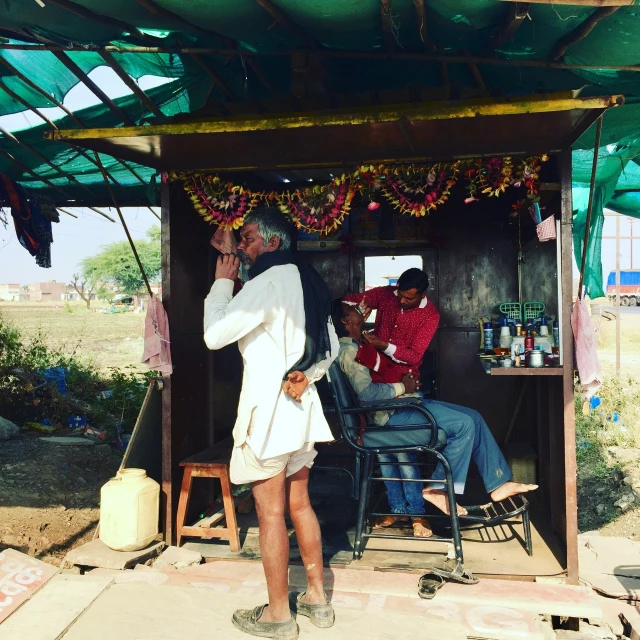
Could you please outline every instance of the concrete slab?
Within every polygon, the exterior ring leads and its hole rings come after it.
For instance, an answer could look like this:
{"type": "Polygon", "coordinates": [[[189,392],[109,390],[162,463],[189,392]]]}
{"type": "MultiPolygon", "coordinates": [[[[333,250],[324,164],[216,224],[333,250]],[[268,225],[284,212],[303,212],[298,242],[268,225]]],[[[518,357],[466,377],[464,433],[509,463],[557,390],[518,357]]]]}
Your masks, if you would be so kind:
{"type": "Polygon", "coordinates": [[[640,543],[627,538],[602,536],[593,533],[580,535],[578,542],[580,578],[599,592],[611,597],[633,600],[640,600],[640,543]]]}
{"type": "Polygon", "coordinates": [[[52,640],[60,637],[95,599],[109,587],[114,579],[104,576],[93,576],[57,575],[50,582],[14,614],[0,626],[0,640],[14,640],[21,638],[32,640],[52,640]]]}
{"type": "Polygon", "coordinates": [[[82,437],[72,437],[74,436],[67,437],[40,437],[39,440],[49,444],[63,446],[95,446],[97,443],[90,439],[82,437]]]}
{"type": "Polygon", "coordinates": [[[129,568],[158,556],[165,546],[164,542],[156,542],[139,551],[125,552],[115,551],[106,546],[101,540],[97,539],[70,551],[65,558],[66,563],[79,566],[96,567],[121,570],[129,568]]]}
{"type": "Polygon", "coordinates": [[[154,562],[153,566],[156,570],[171,566],[177,569],[200,565],[203,559],[199,552],[183,548],[179,548],[175,546],[168,546],[162,553],[158,559],[154,562]]]}
{"type": "MultiPolygon", "coordinates": [[[[181,587],[157,587],[139,584],[116,584],[106,591],[63,636],[64,640],[114,640],[173,640],[186,637],[218,637],[227,640],[241,640],[247,636],[233,628],[231,616],[235,609],[258,605],[241,594],[232,595],[215,590],[181,587]]],[[[433,617],[426,626],[424,617],[419,615],[404,615],[380,610],[374,606],[367,611],[355,610],[338,604],[336,626],[330,631],[314,628],[306,618],[299,618],[302,639],[349,640],[355,637],[365,637],[369,640],[397,640],[399,628],[403,637],[418,637],[425,640],[465,640],[466,634],[461,624],[433,617]]]]}
{"type": "Polygon", "coordinates": [[[0,623],[2,623],[52,578],[58,573],[58,568],[40,561],[27,555],[12,549],[7,549],[0,553],[0,623]]]}
{"type": "MultiPolygon", "coordinates": [[[[472,605],[478,607],[489,607],[496,604],[531,613],[597,619],[603,617],[598,597],[588,588],[579,586],[485,579],[481,579],[477,585],[467,585],[448,583],[438,592],[437,598],[461,605],[472,605]]],[[[347,593],[402,597],[417,600],[417,575],[400,572],[361,570],[346,568],[326,568],[325,573],[326,590],[347,593]]],[[[236,585],[267,585],[261,564],[256,562],[233,562],[219,561],[183,570],[180,574],[204,581],[227,584],[232,588],[236,585]]],[[[289,572],[289,583],[292,588],[303,588],[307,585],[304,567],[292,566],[289,572]]],[[[174,583],[178,583],[181,579],[170,576],[174,583]]]]}

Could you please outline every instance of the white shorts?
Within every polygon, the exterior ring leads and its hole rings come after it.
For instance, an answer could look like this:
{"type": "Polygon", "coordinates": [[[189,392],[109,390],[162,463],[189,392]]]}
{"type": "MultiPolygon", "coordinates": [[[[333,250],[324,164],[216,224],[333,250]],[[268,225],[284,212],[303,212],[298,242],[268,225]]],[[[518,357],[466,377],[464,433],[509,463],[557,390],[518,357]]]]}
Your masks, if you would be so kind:
{"type": "Polygon", "coordinates": [[[311,468],[317,453],[314,447],[314,443],[305,443],[300,450],[274,457],[261,460],[257,458],[247,442],[239,447],[234,447],[230,463],[230,478],[232,483],[236,485],[249,484],[268,479],[276,476],[286,469],[286,477],[290,477],[305,467],[311,468]]]}

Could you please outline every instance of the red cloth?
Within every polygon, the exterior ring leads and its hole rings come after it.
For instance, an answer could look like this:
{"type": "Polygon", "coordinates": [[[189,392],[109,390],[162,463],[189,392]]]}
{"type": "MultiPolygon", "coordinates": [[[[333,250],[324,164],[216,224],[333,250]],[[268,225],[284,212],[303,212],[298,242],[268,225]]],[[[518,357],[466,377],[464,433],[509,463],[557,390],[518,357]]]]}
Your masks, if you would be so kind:
{"type": "Polygon", "coordinates": [[[152,294],[147,307],[147,312],[145,320],[145,333],[144,350],[142,358],[142,362],[148,366],[152,370],[157,371],[163,375],[171,375],[173,369],[171,359],[169,325],[167,315],[161,302],[156,296],[152,294]]]}
{"type": "MultiPolygon", "coordinates": [[[[377,312],[374,330],[375,335],[386,342],[395,345],[396,349],[393,359],[381,352],[381,364],[377,371],[372,370],[372,382],[377,383],[393,383],[400,382],[403,376],[410,370],[418,376],[424,354],[435,334],[439,323],[439,313],[434,304],[430,302],[423,308],[416,308],[403,311],[396,294],[397,287],[386,286],[372,289],[366,292],[345,297],[344,301],[352,303],[360,303],[364,297],[366,304],[377,312]]],[[[363,356],[363,360],[370,361],[363,356]]]]}

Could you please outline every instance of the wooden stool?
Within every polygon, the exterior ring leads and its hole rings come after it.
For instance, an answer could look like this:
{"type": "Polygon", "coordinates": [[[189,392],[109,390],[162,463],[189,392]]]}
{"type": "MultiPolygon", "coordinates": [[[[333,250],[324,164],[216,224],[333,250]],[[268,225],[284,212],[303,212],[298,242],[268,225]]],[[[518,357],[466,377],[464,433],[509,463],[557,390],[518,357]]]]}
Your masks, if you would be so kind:
{"type": "Polygon", "coordinates": [[[182,537],[195,537],[207,539],[220,538],[229,540],[230,548],[232,552],[236,553],[240,551],[240,543],[239,532],[235,513],[236,507],[251,499],[251,492],[239,497],[235,501],[231,491],[231,485],[229,475],[229,463],[233,444],[230,438],[214,446],[182,461],[179,465],[184,468],[184,472],[179,501],[176,521],[177,537],[177,547],[181,545],[182,537]],[[222,505],[218,502],[214,503],[207,508],[205,517],[192,526],[185,525],[189,505],[191,489],[193,478],[219,478],[222,492],[222,505]],[[226,527],[216,527],[222,520],[226,520],[226,527]]]}

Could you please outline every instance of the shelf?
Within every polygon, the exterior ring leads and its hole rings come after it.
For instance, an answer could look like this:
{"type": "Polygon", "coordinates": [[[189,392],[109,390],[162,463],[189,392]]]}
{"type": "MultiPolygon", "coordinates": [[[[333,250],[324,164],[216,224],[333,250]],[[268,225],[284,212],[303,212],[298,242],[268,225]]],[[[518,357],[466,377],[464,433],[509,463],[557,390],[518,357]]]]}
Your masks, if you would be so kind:
{"type": "Polygon", "coordinates": [[[495,376],[562,376],[564,372],[563,367],[549,367],[541,368],[513,367],[509,368],[495,367],[490,370],[490,375],[495,376]]]}

